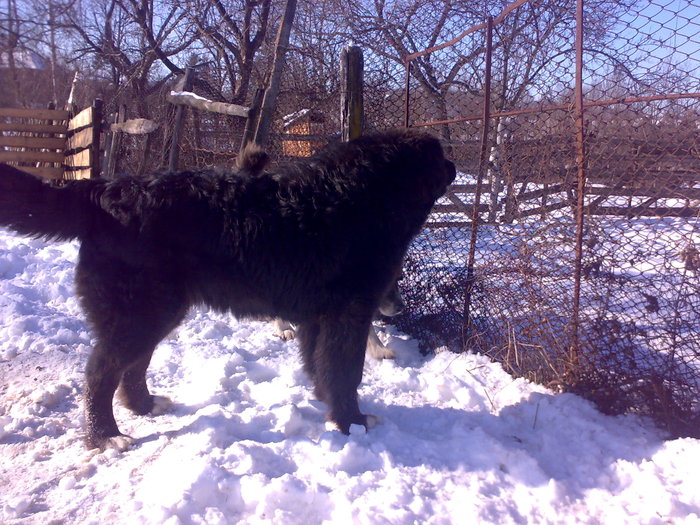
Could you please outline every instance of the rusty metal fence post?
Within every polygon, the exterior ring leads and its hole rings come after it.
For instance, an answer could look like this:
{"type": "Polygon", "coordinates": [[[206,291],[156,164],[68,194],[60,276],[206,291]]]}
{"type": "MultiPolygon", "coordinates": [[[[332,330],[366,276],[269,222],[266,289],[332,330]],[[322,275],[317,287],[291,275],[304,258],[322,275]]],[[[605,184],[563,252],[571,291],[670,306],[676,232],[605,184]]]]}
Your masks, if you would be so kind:
{"type": "Polygon", "coordinates": [[[409,110],[410,112],[410,84],[411,64],[410,57],[406,59],[405,66],[406,75],[405,78],[404,94],[405,98],[404,115],[404,127],[408,128],[410,123],[409,110]]]}
{"type": "Polygon", "coordinates": [[[575,218],[576,224],[575,259],[573,301],[571,325],[572,329],[570,354],[567,372],[571,379],[578,367],[580,346],[580,306],[584,226],[584,197],[586,180],[585,165],[586,160],[585,143],[585,129],[583,87],[583,0],[577,0],[576,11],[576,42],[575,101],[576,123],[576,148],[577,188],[575,218]]]}
{"type": "Polygon", "coordinates": [[[474,271],[479,218],[479,207],[481,198],[484,174],[488,160],[488,145],[491,120],[491,90],[492,68],[493,18],[489,17],[486,22],[486,51],[483,111],[483,117],[480,141],[480,152],[476,188],[471,220],[469,251],[467,263],[467,271],[464,295],[464,309],[462,321],[462,341],[465,348],[469,339],[472,335],[473,325],[471,321],[471,301],[474,287],[475,277],[474,271]]]}

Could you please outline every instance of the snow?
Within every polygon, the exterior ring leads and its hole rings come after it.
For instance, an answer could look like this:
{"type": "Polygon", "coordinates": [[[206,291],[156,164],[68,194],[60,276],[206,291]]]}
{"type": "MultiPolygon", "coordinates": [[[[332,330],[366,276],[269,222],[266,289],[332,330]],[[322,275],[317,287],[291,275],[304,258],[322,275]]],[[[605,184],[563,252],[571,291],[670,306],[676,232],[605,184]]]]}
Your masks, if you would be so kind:
{"type": "Polygon", "coordinates": [[[164,415],[137,417],[118,405],[115,412],[122,430],[135,438],[135,445],[127,451],[88,452],[80,441],[82,372],[93,341],[71,286],[78,243],[51,243],[23,238],[0,230],[0,520],[1,524],[90,523],[216,524],[237,523],[313,524],[606,523],[700,523],[700,440],[688,439],[667,440],[646,421],[634,416],[606,417],[583,399],[513,378],[483,356],[435,350],[434,356],[422,357],[415,342],[391,326],[378,326],[381,340],[397,353],[396,360],[367,361],[360,396],[362,409],[381,418],[381,423],[367,432],[357,427],[349,437],[324,428],[324,405],[314,399],[297,357],[296,343],[277,339],[268,323],[244,321],[201,309],[192,311],[184,323],[158,347],[148,377],[154,392],[171,397],[175,403],[164,415]]]}

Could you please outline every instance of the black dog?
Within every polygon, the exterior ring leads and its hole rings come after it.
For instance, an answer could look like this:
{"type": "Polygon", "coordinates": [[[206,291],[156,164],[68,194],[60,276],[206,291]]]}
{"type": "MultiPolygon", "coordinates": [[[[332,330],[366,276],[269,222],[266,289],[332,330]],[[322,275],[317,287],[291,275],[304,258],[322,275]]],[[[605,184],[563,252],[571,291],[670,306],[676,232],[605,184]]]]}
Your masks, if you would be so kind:
{"type": "MultiPolygon", "coordinates": [[[[259,175],[268,166],[270,159],[267,153],[258,146],[251,143],[242,151],[236,162],[239,172],[252,175],[259,175]]],[[[375,319],[379,314],[389,317],[397,315],[402,311],[405,306],[398,287],[398,283],[394,283],[380,302],[378,310],[375,314],[375,319]]],[[[370,326],[367,343],[366,352],[373,358],[377,360],[396,358],[395,353],[383,344],[372,326],[370,326]]],[[[294,340],[296,329],[290,322],[279,318],[274,319],[275,333],[284,340],[294,340]]]]}
{"type": "Polygon", "coordinates": [[[444,157],[439,141],[426,133],[402,130],[368,136],[327,148],[311,158],[256,175],[207,171],[170,173],[148,179],[82,180],[55,187],[12,167],[0,164],[0,224],[23,234],[63,240],[78,238],[82,241],[76,275],[77,292],[98,340],[87,364],[85,395],[87,447],[126,447],[130,442],[120,434],[111,407],[116,390],[126,406],[138,414],[150,413],[164,400],[148,393],[145,374],[157,342],[177,326],[191,305],[202,304],[240,316],[275,316],[296,323],[305,370],[313,380],[316,396],[329,405],[328,419],[346,434],[351,424],[369,424],[358,405],[357,388],[361,380],[366,342],[372,318],[381,300],[396,279],[411,239],[418,233],[436,199],[455,178],[455,166],[444,157]]]}

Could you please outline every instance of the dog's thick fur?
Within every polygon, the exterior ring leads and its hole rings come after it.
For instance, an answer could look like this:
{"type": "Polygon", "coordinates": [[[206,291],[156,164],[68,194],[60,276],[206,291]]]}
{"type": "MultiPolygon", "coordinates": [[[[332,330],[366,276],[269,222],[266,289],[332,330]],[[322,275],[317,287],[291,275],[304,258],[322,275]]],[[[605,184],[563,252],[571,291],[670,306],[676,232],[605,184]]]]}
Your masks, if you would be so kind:
{"type": "Polygon", "coordinates": [[[157,409],[161,399],[149,392],[144,377],[157,342],[178,325],[191,305],[202,304],[240,316],[275,316],[296,323],[304,367],[314,383],[316,396],[329,405],[328,419],[346,434],[351,424],[367,424],[367,417],[360,412],[357,398],[369,326],[381,299],[394,282],[411,239],[417,234],[435,201],[455,178],[455,166],[444,158],[439,141],[425,133],[402,130],[373,135],[329,147],[311,158],[257,175],[185,171],[141,179],[128,177],[113,181],[99,179],[72,181],[58,188],[8,165],[0,165],[0,223],[22,234],[62,240],[78,238],[82,241],[76,273],[76,289],[97,340],[87,365],[85,395],[87,447],[125,446],[113,415],[112,402],[116,391],[125,405],[139,415],[157,409]]]}

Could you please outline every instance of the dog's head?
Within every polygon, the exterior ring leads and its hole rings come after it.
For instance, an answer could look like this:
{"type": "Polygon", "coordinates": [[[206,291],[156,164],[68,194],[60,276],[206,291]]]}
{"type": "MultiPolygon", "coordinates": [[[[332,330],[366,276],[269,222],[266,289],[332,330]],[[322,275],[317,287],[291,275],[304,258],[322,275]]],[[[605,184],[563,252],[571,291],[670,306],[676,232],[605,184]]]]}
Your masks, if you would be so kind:
{"type": "Polygon", "coordinates": [[[412,130],[406,132],[406,140],[414,148],[417,165],[424,169],[423,180],[432,200],[435,200],[444,194],[447,188],[454,180],[456,176],[456,169],[454,163],[445,158],[442,146],[439,140],[429,133],[412,130]]]}
{"type": "Polygon", "coordinates": [[[388,140],[394,143],[396,153],[392,163],[396,166],[394,170],[396,179],[394,184],[410,193],[414,202],[431,207],[436,200],[445,193],[446,189],[454,180],[456,176],[455,164],[445,158],[442,146],[439,140],[429,133],[417,130],[404,129],[387,133],[388,140]]]}

